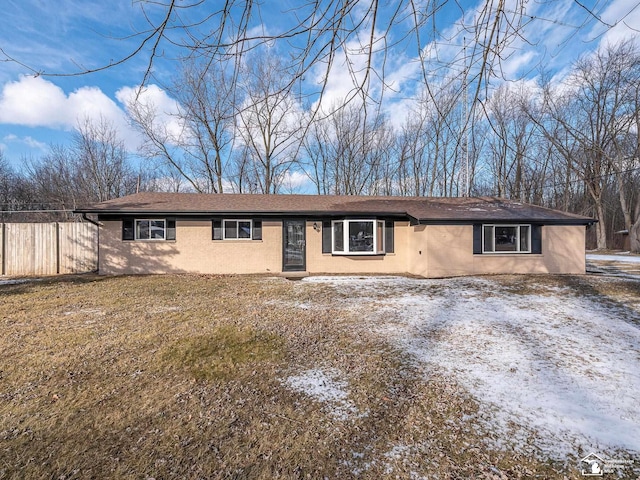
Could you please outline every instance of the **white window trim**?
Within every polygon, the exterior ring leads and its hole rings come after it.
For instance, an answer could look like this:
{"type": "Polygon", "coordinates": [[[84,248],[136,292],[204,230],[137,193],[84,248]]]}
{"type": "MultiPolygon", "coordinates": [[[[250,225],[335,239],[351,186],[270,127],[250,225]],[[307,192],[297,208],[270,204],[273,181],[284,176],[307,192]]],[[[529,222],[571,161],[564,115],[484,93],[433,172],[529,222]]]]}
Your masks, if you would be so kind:
{"type": "Polygon", "coordinates": [[[331,251],[333,255],[346,255],[350,256],[357,255],[372,256],[385,254],[385,246],[386,228],[385,221],[374,218],[362,218],[360,219],[354,219],[332,220],[331,225],[331,251]],[[349,251],[349,222],[369,222],[373,223],[373,251],[349,251]],[[339,223],[343,224],[343,245],[345,249],[344,251],[337,251],[334,249],[335,243],[335,230],[334,225],[339,223]],[[382,245],[378,247],[377,230],[378,223],[382,223],[382,245]]]}
{"type": "Polygon", "coordinates": [[[490,255],[528,254],[532,252],[531,236],[533,228],[531,224],[482,224],[482,253],[490,255]],[[507,227],[517,227],[516,232],[516,242],[517,250],[513,251],[496,251],[495,246],[495,230],[496,228],[507,227]],[[485,227],[493,227],[493,251],[485,251],[485,227]],[[521,227],[528,227],[528,235],[527,242],[528,250],[520,250],[521,241],[520,235],[521,227]]]}
{"type": "MultiPolygon", "coordinates": [[[[253,220],[245,218],[224,218],[221,225],[222,229],[222,240],[231,241],[251,241],[253,238],[253,220]],[[226,222],[234,222],[232,221],[239,222],[250,222],[250,227],[249,238],[239,238],[239,236],[232,238],[226,238],[226,222]]],[[[238,227],[236,227],[236,236],[239,232],[238,227]]]]}
{"type": "Polygon", "coordinates": [[[151,241],[149,242],[158,241],[165,241],[166,239],[167,227],[167,223],[166,219],[150,218],[135,218],[134,221],[134,239],[137,241],[151,241]],[[142,238],[138,237],[138,222],[142,222],[144,221],[149,222],[149,234],[151,234],[151,222],[163,222],[163,238],[142,238]]]}

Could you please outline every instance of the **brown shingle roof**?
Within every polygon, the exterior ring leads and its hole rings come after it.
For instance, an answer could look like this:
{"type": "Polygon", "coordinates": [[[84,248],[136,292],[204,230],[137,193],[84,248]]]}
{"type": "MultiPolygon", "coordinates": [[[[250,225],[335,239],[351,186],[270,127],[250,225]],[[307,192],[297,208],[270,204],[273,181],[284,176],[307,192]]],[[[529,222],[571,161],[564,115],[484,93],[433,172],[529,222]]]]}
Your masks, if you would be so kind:
{"type": "Polygon", "coordinates": [[[271,216],[294,215],[319,216],[336,215],[352,215],[405,216],[424,223],[464,221],[520,221],[573,224],[587,224],[595,221],[591,218],[495,197],[387,197],[365,196],[298,195],[221,194],[162,193],[145,192],[99,203],[89,207],[76,209],[80,213],[105,214],[219,215],[258,215],[271,216]]]}

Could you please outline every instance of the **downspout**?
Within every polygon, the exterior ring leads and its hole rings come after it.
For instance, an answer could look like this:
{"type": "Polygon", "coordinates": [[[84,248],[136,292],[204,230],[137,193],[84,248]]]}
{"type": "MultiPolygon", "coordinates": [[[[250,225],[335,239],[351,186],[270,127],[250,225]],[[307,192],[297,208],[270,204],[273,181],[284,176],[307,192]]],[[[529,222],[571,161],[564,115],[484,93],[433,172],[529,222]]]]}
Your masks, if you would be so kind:
{"type": "Polygon", "coordinates": [[[88,217],[86,212],[83,212],[82,215],[82,219],[98,227],[101,225],[100,223],[88,217]]]}

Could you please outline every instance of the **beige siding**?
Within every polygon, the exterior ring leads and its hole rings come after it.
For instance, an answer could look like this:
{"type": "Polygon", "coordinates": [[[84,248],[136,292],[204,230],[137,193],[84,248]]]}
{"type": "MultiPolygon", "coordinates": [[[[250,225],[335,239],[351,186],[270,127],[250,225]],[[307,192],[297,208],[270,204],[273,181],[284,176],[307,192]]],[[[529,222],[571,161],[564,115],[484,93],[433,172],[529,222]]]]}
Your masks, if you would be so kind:
{"type": "Polygon", "coordinates": [[[427,277],[438,277],[485,274],[517,274],[540,273],[585,274],[585,226],[542,226],[542,254],[493,254],[473,255],[473,227],[469,225],[431,225],[413,227],[414,235],[410,252],[410,273],[427,277]]]}
{"type": "MultiPolygon", "coordinates": [[[[542,255],[515,254],[473,255],[473,229],[471,225],[451,225],[447,226],[427,225],[412,226],[407,222],[395,222],[395,253],[377,256],[334,255],[322,253],[322,230],[313,228],[314,223],[321,227],[321,221],[308,220],[306,224],[306,270],[312,274],[328,273],[349,274],[366,273],[399,274],[408,273],[425,277],[433,277],[501,273],[585,273],[584,226],[545,226],[542,231],[543,251],[542,255]]],[[[100,233],[100,272],[107,274],[130,273],[202,273],[213,274],[278,273],[282,271],[282,221],[263,221],[262,241],[212,241],[211,221],[187,221],[177,219],[176,224],[176,241],[121,241],[121,221],[103,221],[100,233]]]]}
{"type": "Polygon", "coordinates": [[[212,241],[212,221],[190,221],[177,219],[176,224],[176,241],[122,241],[121,221],[103,221],[100,234],[100,272],[106,274],[129,273],[172,273],[237,274],[281,272],[282,263],[282,224],[278,221],[263,221],[262,228],[263,240],[236,240],[212,241]]]}

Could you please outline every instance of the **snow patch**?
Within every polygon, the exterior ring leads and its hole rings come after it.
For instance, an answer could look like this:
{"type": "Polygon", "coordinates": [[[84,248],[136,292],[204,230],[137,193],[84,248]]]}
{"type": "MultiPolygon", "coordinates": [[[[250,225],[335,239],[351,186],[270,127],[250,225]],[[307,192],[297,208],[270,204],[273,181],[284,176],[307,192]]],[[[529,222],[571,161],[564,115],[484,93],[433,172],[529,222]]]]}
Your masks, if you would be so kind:
{"type": "Polygon", "coordinates": [[[613,255],[593,254],[586,254],[586,259],[592,261],[611,261],[616,262],[629,263],[640,264],[640,255],[633,255],[617,254],[613,255]]]}
{"type": "Polygon", "coordinates": [[[284,381],[285,385],[294,390],[303,393],[317,401],[321,402],[333,417],[338,420],[347,420],[350,416],[359,414],[357,407],[349,400],[348,383],[341,378],[340,372],[334,369],[320,370],[322,369],[310,369],[298,375],[290,376],[284,381]]]}
{"type": "Polygon", "coordinates": [[[0,285],[11,285],[27,283],[30,280],[24,279],[9,279],[7,280],[0,280],[0,285]]]}
{"type": "Polygon", "coordinates": [[[554,458],[564,458],[582,451],[614,452],[619,449],[640,453],[640,401],[640,313],[637,306],[616,306],[597,303],[588,297],[573,294],[569,287],[543,289],[544,295],[515,294],[499,282],[488,278],[463,278],[439,280],[422,280],[399,277],[315,277],[310,281],[333,284],[349,297],[350,306],[359,304],[370,312],[365,321],[367,327],[395,343],[427,370],[435,370],[451,376],[480,402],[480,417],[490,430],[496,447],[539,453],[554,458]],[[376,292],[374,305],[368,301],[376,292]]]}

